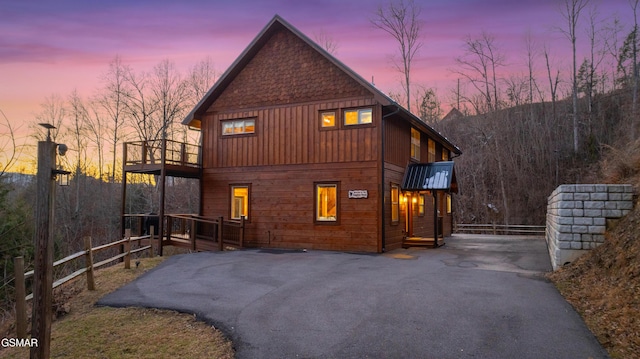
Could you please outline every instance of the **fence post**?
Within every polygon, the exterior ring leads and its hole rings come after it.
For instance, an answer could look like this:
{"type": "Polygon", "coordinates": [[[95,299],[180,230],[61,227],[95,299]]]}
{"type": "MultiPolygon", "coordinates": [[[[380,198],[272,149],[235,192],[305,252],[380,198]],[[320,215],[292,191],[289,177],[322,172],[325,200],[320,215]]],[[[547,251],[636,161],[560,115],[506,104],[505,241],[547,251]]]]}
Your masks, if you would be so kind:
{"type": "MultiPolygon", "coordinates": [[[[190,233],[189,233],[192,246],[192,250],[196,251],[196,222],[194,218],[192,218],[190,219],[191,223],[190,228],[190,233]]],[[[186,224],[186,218],[184,221],[185,221],[186,224]]]]}
{"type": "Polygon", "coordinates": [[[221,215],[218,219],[218,226],[217,230],[218,236],[218,240],[219,250],[222,251],[224,250],[223,237],[223,223],[224,221],[222,216],[221,215]]]}
{"type": "Polygon", "coordinates": [[[86,254],[85,256],[87,272],[86,278],[87,276],[87,289],[91,291],[95,290],[94,271],[93,264],[92,241],[91,236],[85,236],[84,239],[84,243],[86,254]]]}
{"type": "Polygon", "coordinates": [[[125,233],[125,237],[126,241],[124,243],[124,254],[125,252],[124,261],[125,269],[130,269],[130,250],[131,246],[130,242],[131,234],[131,230],[126,228],[125,233]]]}
{"type": "Polygon", "coordinates": [[[154,251],[154,235],[155,229],[153,225],[151,225],[150,228],[150,235],[149,242],[150,252],[149,257],[152,258],[153,258],[155,254],[154,251]]]}
{"type": "Polygon", "coordinates": [[[24,272],[24,258],[21,256],[14,258],[15,285],[16,315],[16,336],[20,339],[26,339],[27,324],[26,305],[26,296],[24,272]]]}

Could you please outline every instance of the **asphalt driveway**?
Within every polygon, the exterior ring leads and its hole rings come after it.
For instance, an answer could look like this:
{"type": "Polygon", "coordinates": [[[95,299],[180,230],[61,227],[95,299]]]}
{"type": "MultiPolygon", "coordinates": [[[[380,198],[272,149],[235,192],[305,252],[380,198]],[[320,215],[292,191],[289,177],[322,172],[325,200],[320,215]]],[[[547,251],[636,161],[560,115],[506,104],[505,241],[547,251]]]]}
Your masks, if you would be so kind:
{"type": "Polygon", "coordinates": [[[443,247],[436,249],[406,249],[379,255],[315,251],[246,250],[223,252],[204,252],[170,257],[158,267],[99,301],[98,305],[155,307],[191,313],[223,330],[234,342],[238,358],[582,358],[608,358],[607,354],[573,309],[541,274],[551,269],[544,239],[530,239],[519,237],[455,236],[443,247]]]}

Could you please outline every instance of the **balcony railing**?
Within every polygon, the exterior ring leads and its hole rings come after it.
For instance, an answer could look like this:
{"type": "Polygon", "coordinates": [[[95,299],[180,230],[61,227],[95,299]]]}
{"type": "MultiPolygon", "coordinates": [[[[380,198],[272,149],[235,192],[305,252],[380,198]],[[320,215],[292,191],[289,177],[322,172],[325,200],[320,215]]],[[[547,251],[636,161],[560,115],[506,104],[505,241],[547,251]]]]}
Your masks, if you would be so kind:
{"type": "Polygon", "coordinates": [[[124,145],[124,162],[125,166],[147,165],[158,165],[162,164],[162,159],[163,141],[165,144],[165,164],[192,167],[200,167],[201,163],[200,158],[200,146],[169,140],[151,140],[147,141],[126,142],[124,145]]]}

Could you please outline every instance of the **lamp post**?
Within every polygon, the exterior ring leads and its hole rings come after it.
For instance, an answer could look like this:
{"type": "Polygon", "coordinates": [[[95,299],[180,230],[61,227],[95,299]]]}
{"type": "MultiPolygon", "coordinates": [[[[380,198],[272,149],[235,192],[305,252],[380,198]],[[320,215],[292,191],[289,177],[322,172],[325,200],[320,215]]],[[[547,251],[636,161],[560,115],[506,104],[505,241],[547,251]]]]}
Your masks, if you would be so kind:
{"type": "Polygon", "coordinates": [[[38,161],[36,182],[37,188],[35,221],[36,231],[34,240],[35,248],[34,259],[35,263],[32,320],[32,338],[37,339],[39,345],[31,347],[30,358],[49,358],[52,314],[53,254],[54,207],[55,201],[55,181],[57,175],[66,172],[56,169],[56,147],[63,156],[67,146],[61,145],[59,146],[51,140],[51,129],[56,128],[50,124],[42,123],[41,126],[47,129],[47,140],[38,142],[38,161]]]}

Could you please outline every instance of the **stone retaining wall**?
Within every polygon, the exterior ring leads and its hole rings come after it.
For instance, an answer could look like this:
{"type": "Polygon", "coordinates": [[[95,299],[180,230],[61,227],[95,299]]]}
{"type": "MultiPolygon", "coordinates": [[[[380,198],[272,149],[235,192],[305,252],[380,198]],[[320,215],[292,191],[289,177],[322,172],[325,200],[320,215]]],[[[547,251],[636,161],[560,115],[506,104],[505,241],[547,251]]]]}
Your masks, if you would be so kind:
{"type": "Polygon", "coordinates": [[[554,270],[576,259],[588,250],[595,248],[604,242],[607,220],[621,218],[633,209],[633,189],[631,185],[582,184],[578,185],[560,185],[548,198],[546,229],[546,240],[552,264],[554,270]]]}

